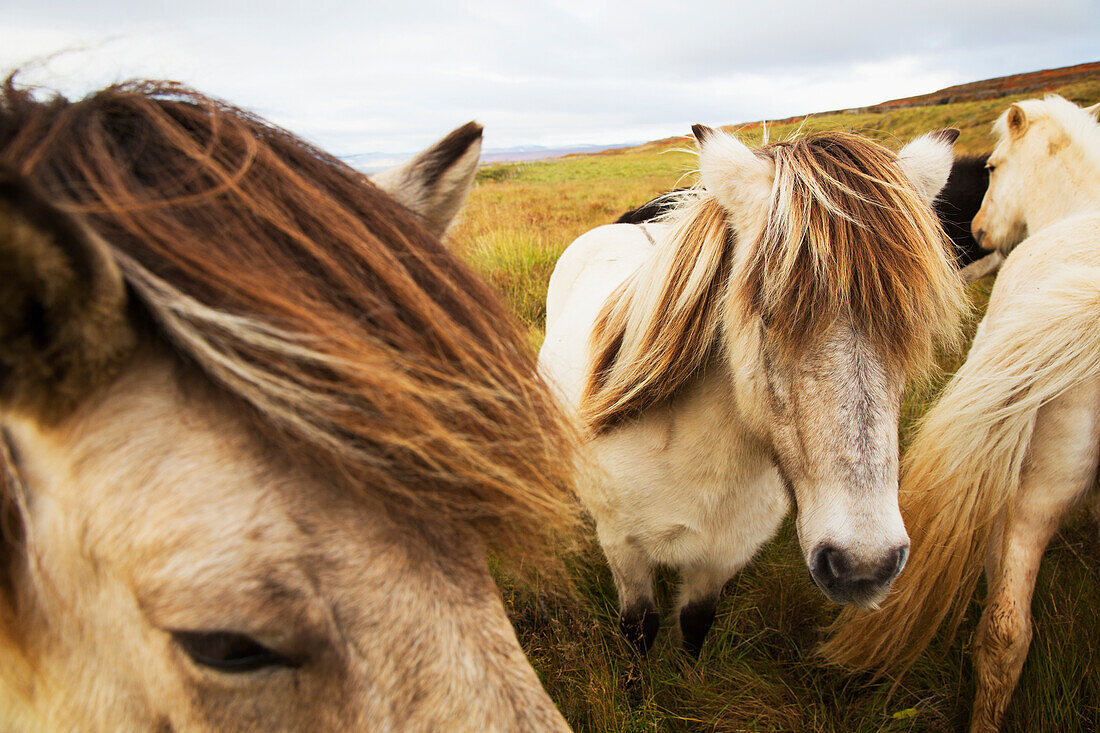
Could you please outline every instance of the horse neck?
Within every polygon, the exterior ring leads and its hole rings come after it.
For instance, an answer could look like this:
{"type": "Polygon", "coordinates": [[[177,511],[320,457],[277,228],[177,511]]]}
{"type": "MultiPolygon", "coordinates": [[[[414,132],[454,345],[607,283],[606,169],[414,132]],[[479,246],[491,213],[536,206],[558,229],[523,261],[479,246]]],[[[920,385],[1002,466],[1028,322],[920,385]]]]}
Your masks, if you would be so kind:
{"type": "Polygon", "coordinates": [[[1091,155],[1077,146],[1067,146],[1036,167],[1033,178],[1033,189],[1038,194],[1028,197],[1025,214],[1028,231],[1034,232],[1050,224],[1079,214],[1100,212],[1100,163],[1095,155],[1091,155]]]}

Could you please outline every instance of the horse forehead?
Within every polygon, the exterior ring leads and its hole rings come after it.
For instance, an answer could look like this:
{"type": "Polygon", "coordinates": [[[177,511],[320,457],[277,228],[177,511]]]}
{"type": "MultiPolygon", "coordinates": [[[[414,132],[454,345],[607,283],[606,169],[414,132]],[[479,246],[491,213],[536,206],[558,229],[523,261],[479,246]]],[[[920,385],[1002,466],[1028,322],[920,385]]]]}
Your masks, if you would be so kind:
{"type": "Polygon", "coordinates": [[[851,322],[841,318],[815,338],[807,342],[806,347],[797,357],[797,371],[803,376],[821,382],[837,382],[850,386],[889,381],[888,367],[889,361],[871,341],[859,332],[851,322]]]}
{"type": "Polygon", "coordinates": [[[141,558],[131,564],[134,573],[157,573],[169,567],[179,574],[214,573],[216,567],[275,565],[284,557],[318,556],[343,551],[349,535],[357,538],[360,549],[371,541],[371,513],[335,493],[324,480],[297,466],[254,433],[233,402],[200,385],[176,382],[171,369],[123,376],[109,395],[62,432],[49,436],[39,465],[40,481],[56,511],[44,513],[43,541],[57,548],[76,540],[85,546],[72,549],[107,559],[141,558]],[[312,529],[321,523],[347,528],[347,532],[317,532],[312,529]]]}

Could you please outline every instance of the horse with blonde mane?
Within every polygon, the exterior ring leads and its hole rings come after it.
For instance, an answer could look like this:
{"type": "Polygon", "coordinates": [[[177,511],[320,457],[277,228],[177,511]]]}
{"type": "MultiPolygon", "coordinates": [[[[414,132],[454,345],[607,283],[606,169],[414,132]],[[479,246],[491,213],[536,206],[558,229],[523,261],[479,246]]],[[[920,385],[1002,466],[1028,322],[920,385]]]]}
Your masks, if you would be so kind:
{"type": "Polygon", "coordinates": [[[1068,514],[1091,496],[1100,517],[1097,467],[1100,453],[1100,131],[1096,118],[1100,105],[1084,110],[1059,97],[1015,103],[995,123],[998,144],[990,158],[991,184],[973,225],[976,238],[986,247],[1008,255],[967,359],[922,421],[906,458],[901,497],[914,548],[909,569],[877,613],[843,612],[822,651],[832,663],[882,673],[907,670],[927,647],[945,620],[952,635],[959,625],[984,564],[988,592],[975,643],[976,696],[971,716],[971,731],[999,730],[1030,645],[1032,594],[1043,551],[1068,514]]]}
{"type": "Polygon", "coordinates": [[[658,224],[603,226],[580,237],[563,253],[550,280],[546,337],[539,363],[588,437],[578,485],[617,585],[622,631],[643,653],[651,647],[660,624],[653,593],[653,568],[670,565],[683,575],[676,611],[682,649],[698,655],[715,614],[719,593],[796,507],[798,538],[814,581],[832,601],[868,606],[879,602],[906,561],[909,544],[897,505],[898,420],[903,385],[929,368],[935,344],[954,341],[965,301],[950,246],[930,206],[951,171],[954,129],[919,137],[897,154],[864,138],[844,133],[817,134],[749,149],[734,136],[695,126],[702,186],[682,193],[675,209],[658,224]]]}
{"type": "Polygon", "coordinates": [[[468,124],[381,181],[392,196],[346,165],[254,116],[169,82],[116,85],[76,102],[39,98],[9,81],[0,94],[0,471],[0,728],[7,730],[567,730],[522,652],[487,567],[487,548],[529,570],[555,567],[555,548],[573,525],[571,438],[518,330],[497,299],[437,239],[466,196],[478,158],[482,128],[468,124]]]}

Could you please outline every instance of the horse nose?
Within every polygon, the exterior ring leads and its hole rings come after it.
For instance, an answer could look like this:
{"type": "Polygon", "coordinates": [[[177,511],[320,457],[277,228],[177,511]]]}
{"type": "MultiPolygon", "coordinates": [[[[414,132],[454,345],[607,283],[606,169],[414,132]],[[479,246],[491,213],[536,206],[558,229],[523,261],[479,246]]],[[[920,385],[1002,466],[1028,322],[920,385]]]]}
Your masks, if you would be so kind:
{"type": "Polygon", "coordinates": [[[868,602],[881,594],[900,573],[906,562],[909,550],[908,544],[894,548],[874,561],[858,559],[845,550],[826,544],[818,548],[811,556],[810,571],[814,580],[830,599],[839,603],[859,603],[868,602]]]}
{"type": "Polygon", "coordinates": [[[984,229],[978,229],[974,232],[974,236],[976,243],[981,247],[986,233],[984,229]]]}

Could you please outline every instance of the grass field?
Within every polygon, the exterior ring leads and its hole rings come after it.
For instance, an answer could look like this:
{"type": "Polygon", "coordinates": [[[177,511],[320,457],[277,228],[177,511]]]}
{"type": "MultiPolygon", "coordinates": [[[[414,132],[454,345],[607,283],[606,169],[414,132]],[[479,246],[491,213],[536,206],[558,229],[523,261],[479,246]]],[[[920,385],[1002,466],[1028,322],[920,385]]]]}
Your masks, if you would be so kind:
{"type": "MultiPolygon", "coordinates": [[[[975,601],[958,637],[938,642],[900,685],[848,678],[816,664],[811,652],[834,611],[810,582],[789,523],[753,564],[728,585],[701,659],[693,665],[686,664],[668,643],[668,617],[651,657],[639,662],[618,639],[614,588],[598,549],[590,543],[572,565],[579,600],[566,602],[503,581],[505,598],[522,644],[552,697],[577,731],[953,731],[965,726],[973,692],[969,645],[981,607],[975,601]]],[[[533,349],[541,342],[546,286],[558,255],[577,236],[689,178],[692,155],[674,150],[689,143],[675,140],[556,161],[485,166],[452,240],[454,247],[502,293],[529,331],[533,349]]],[[[1018,731],[1100,731],[1100,542],[1096,528],[1083,513],[1058,534],[1045,559],[1036,588],[1034,643],[1007,717],[1007,729],[1018,731]]],[[[804,130],[847,129],[866,134],[895,147],[918,133],[948,126],[962,129],[958,150],[978,153],[990,149],[989,124],[1016,96],[997,100],[896,110],[887,113],[830,115],[809,119],[804,130]]],[[[964,354],[943,354],[944,377],[907,398],[902,431],[925,409],[964,354]]],[[[1091,104],[1100,101],[1100,79],[1067,86],[1058,91],[1074,102],[1091,104]]],[[[658,576],[659,599],[668,613],[674,581],[670,574],[658,576]]],[[[989,292],[989,281],[971,287],[979,307],[989,292]]],[[[789,134],[794,124],[769,129],[772,139],[789,134]]],[[[761,125],[746,125],[746,137],[760,139],[761,125]]]]}

